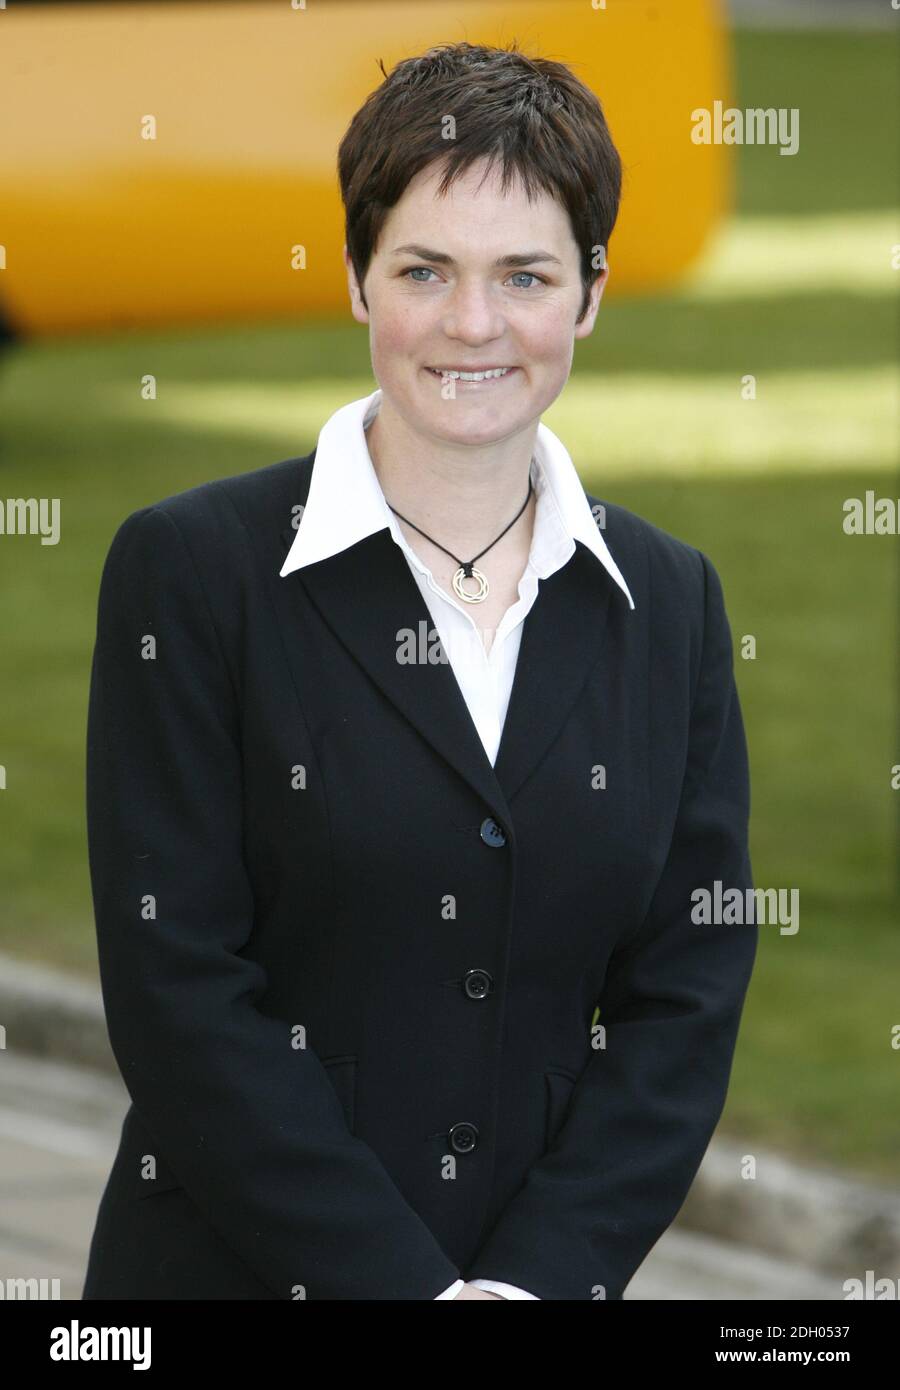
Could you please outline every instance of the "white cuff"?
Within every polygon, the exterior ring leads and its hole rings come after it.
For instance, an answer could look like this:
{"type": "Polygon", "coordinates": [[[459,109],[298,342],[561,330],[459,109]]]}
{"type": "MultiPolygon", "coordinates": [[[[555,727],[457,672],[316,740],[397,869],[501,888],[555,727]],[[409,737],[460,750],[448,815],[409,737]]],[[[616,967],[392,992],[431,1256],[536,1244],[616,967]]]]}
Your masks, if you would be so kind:
{"type": "Polygon", "coordinates": [[[470,1281],[473,1285],[486,1291],[496,1293],[509,1300],[524,1299],[539,1301],[538,1297],[516,1286],[503,1282],[477,1278],[470,1281]]]}
{"type": "Polygon", "coordinates": [[[433,1301],[444,1300],[449,1300],[454,1298],[464,1286],[464,1281],[458,1278],[450,1287],[437,1296],[433,1301]]]}

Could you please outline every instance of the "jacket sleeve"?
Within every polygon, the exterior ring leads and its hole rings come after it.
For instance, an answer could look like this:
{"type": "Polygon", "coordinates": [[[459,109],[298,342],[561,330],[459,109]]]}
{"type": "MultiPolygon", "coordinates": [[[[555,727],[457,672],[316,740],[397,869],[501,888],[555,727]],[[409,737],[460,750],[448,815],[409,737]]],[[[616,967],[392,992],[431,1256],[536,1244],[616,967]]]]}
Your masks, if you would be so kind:
{"type": "Polygon", "coordinates": [[[540,1299],[620,1299],[633,1274],[681,1208],[723,1109],[742,1008],[758,945],[755,909],[738,925],[700,925],[692,919],[694,889],[739,888],[744,902],[752,902],[748,831],[750,795],[746,743],[732,664],[732,646],[719,577],[706,557],[698,552],[703,571],[704,640],[691,711],[688,755],[670,850],[643,921],[628,930],[612,955],[599,1004],[606,1045],[593,1052],[577,1081],[560,1133],[501,1212],[463,1276],[509,1281],[533,1291],[540,1299]]]}
{"type": "Polygon", "coordinates": [[[460,1274],[372,1150],[349,1131],[339,1099],[313,1046],[297,1047],[292,1029],[300,1020],[269,1017],[257,1007],[268,983],[262,965],[241,954],[254,928],[254,898],[243,858],[240,709],[207,597],[182,529],[168,511],[152,506],[129,515],[114,537],[102,574],[88,713],[87,766],[88,843],[103,995],[111,1044],[135,1109],[186,1193],[216,1231],[278,1299],[432,1299],[460,1274]]]}

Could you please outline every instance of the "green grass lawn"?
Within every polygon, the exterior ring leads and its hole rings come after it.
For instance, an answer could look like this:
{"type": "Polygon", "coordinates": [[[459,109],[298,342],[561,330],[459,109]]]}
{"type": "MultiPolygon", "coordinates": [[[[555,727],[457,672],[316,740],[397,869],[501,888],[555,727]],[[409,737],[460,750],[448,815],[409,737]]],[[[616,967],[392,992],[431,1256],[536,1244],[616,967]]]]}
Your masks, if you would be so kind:
{"type": "MultiPolygon", "coordinates": [[[[896,498],[897,392],[889,371],[897,356],[897,280],[855,257],[840,287],[829,284],[835,214],[873,214],[857,224],[857,249],[871,233],[880,246],[895,214],[897,85],[882,36],[750,34],[738,39],[739,103],[801,106],[801,153],[788,160],[761,149],[740,152],[740,210],[721,277],[664,299],[604,300],[594,337],[578,345],[573,378],[546,421],[567,443],[588,487],[705,550],[721,574],[737,650],[736,665],[753,769],[752,854],[757,885],[800,890],[800,930],[791,937],[764,925],[724,1125],[738,1135],[896,1179],[900,1121],[891,1026],[900,1023],[897,843],[899,793],[890,791],[890,766],[898,761],[898,549],[896,537],[843,535],[842,502],[867,490],[896,498]],[[812,283],[777,277],[798,237],[808,237],[812,283]],[[740,400],[740,379],[749,372],[759,381],[757,401],[740,400]],[[771,244],[759,272],[752,257],[761,227],[771,244]],[[740,659],[740,638],[756,637],[756,660],[740,659]]],[[[2,798],[0,950],[97,975],[83,817],[85,720],[99,573],[113,532],[132,509],[204,481],[308,451],[333,408],[372,389],[366,331],[338,325],[269,326],[44,343],[21,348],[0,368],[0,495],[61,498],[62,543],[44,548],[33,537],[5,537],[0,548],[0,631],[2,638],[0,757],[8,779],[2,798]],[[160,380],[159,401],[141,402],[138,382],[149,371],[160,380]]]]}

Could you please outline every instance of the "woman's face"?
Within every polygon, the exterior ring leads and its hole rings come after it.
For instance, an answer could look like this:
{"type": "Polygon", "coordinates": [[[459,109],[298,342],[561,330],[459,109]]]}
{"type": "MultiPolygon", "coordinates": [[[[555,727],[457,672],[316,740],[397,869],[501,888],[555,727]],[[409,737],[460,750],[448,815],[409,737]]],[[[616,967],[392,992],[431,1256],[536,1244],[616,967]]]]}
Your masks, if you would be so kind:
{"type": "Polygon", "coordinates": [[[396,410],[411,431],[434,440],[475,445],[498,443],[530,429],[560,393],[571,370],[575,339],[591,333],[608,270],[594,284],[590,307],[581,323],[575,324],[582,300],[579,253],[565,209],[545,192],[531,203],[518,181],[502,195],[496,167],[479,190],[484,163],[466,169],[443,198],[435,194],[442,166],[431,165],[414,178],[388,216],[364,281],[368,311],[361,301],[353,268],[344,249],[355,319],[369,325],[373,373],[383,393],[383,406],[396,410]],[[440,368],[470,371],[507,368],[504,376],[469,382],[440,376],[440,368]]]}

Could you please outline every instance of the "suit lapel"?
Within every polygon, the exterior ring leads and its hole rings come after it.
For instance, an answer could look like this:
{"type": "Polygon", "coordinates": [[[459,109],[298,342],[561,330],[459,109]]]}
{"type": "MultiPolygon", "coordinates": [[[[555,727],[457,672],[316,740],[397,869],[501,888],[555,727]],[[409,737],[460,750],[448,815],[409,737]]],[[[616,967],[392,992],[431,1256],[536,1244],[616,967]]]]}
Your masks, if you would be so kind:
{"type": "MultiPolygon", "coordinates": [[[[563,728],[605,644],[607,615],[613,581],[583,544],[576,541],[576,551],[567,564],[539,584],[538,596],[525,620],[513,686],[494,771],[510,801],[550,749],[563,728]]],[[[588,767],[573,775],[588,775],[588,767]]]]}
{"type": "MultiPolygon", "coordinates": [[[[311,601],[331,630],[388,699],[477,794],[505,828],[512,828],[511,800],[559,735],[602,649],[612,580],[581,542],[568,564],[540,584],[537,598],[525,621],[514,682],[495,766],[490,764],[449,661],[420,659],[437,652],[437,638],[430,612],[402,554],[386,529],[327,559],[300,569],[277,581],[287,589],[290,605],[311,601]],[[405,633],[411,635],[415,659],[408,663],[397,659],[405,633]]],[[[279,569],[296,535],[290,525],[282,530],[279,569]]],[[[312,460],[303,470],[303,496],[294,500],[305,501],[312,460]]]]}

